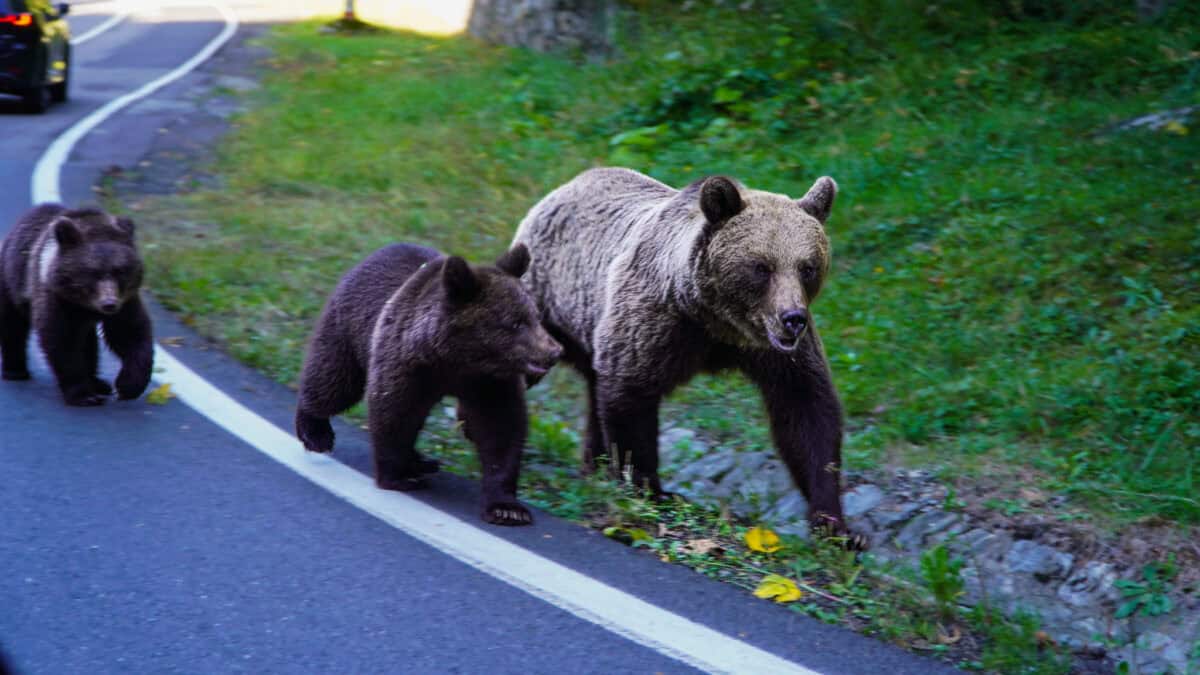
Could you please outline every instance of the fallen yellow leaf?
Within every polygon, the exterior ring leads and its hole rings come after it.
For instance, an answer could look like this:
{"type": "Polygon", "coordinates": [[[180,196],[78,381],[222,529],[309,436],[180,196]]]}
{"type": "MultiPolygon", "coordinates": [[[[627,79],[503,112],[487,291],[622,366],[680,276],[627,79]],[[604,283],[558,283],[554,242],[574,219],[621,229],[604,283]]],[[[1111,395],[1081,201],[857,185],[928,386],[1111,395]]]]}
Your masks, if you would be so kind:
{"type": "Polygon", "coordinates": [[[772,553],[779,550],[781,546],[778,535],[769,529],[761,527],[755,527],[746,532],[745,541],[748,547],[754,551],[772,553]]]}
{"type": "Polygon", "coordinates": [[[645,530],[638,528],[629,528],[617,526],[611,526],[603,529],[603,534],[607,537],[628,545],[632,545],[641,541],[652,541],[653,539],[645,530]]]}
{"type": "Polygon", "coordinates": [[[1172,120],[1164,125],[1163,129],[1168,133],[1174,134],[1182,136],[1188,134],[1189,130],[1187,126],[1177,120],[1172,120]]]}
{"type": "Polygon", "coordinates": [[[802,597],[802,593],[794,581],[785,577],[772,574],[764,577],[754,592],[754,596],[765,599],[772,599],[778,603],[785,603],[797,600],[802,597]]]}
{"type": "Polygon", "coordinates": [[[146,402],[155,405],[165,405],[169,399],[176,397],[171,390],[171,383],[165,383],[150,392],[146,397],[146,402]]]}

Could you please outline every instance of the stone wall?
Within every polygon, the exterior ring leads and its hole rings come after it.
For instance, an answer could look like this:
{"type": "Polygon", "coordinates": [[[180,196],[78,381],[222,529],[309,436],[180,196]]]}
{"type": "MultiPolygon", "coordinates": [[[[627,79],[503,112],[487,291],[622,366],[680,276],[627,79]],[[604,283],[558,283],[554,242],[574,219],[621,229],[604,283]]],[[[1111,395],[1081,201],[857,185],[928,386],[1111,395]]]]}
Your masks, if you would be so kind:
{"type": "MultiPolygon", "coordinates": [[[[883,561],[917,566],[923,551],[942,543],[964,561],[965,604],[969,606],[985,602],[1008,613],[1023,610],[1040,616],[1047,635],[1078,653],[1130,662],[1141,673],[1191,673],[1188,654],[1200,640],[1200,595],[1176,597],[1176,610],[1159,617],[1117,620],[1113,617],[1121,597],[1113,582],[1122,577],[1136,577],[1140,570],[1119,567],[1119,562],[1082,555],[1044,535],[1046,529],[1033,526],[999,527],[966,509],[947,508],[948,492],[928,471],[899,470],[868,476],[854,476],[856,485],[845,492],[843,506],[851,527],[871,538],[871,555],[883,561]]],[[[779,532],[807,537],[806,505],[779,459],[769,452],[735,452],[710,446],[689,429],[669,428],[659,437],[663,463],[670,478],[664,487],[692,501],[714,507],[727,506],[734,514],[768,524],[779,532]]]]}

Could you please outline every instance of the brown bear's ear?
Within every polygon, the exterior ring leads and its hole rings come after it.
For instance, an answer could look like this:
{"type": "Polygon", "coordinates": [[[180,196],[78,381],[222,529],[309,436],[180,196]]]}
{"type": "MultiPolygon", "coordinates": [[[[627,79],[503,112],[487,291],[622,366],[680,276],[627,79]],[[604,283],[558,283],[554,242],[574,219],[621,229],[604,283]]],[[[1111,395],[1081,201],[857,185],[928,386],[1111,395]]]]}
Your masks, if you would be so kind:
{"type": "Polygon", "coordinates": [[[495,264],[501,270],[517,278],[521,277],[528,269],[531,260],[529,251],[525,244],[521,243],[516,245],[498,259],[495,264]]]}
{"type": "Polygon", "coordinates": [[[838,190],[836,182],[830,177],[824,175],[816,181],[803,198],[797,201],[798,205],[805,211],[817,219],[821,224],[825,223],[830,213],[838,190]]]}
{"type": "Polygon", "coordinates": [[[742,211],[744,205],[737,187],[729,178],[722,176],[713,176],[706,179],[700,189],[700,203],[701,209],[710,225],[719,226],[727,220],[742,211]]]}
{"type": "Polygon", "coordinates": [[[463,302],[471,300],[480,292],[481,288],[478,278],[464,259],[457,256],[450,256],[446,261],[443,268],[443,282],[448,295],[452,300],[463,302]]]}
{"type": "Polygon", "coordinates": [[[118,228],[132,237],[135,233],[135,224],[130,218],[121,216],[117,218],[115,222],[118,228]]]}
{"type": "Polygon", "coordinates": [[[68,218],[60,218],[54,222],[52,226],[55,238],[60,247],[67,248],[77,245],[82,241],[82,234],[74,222],[68,218]]]}

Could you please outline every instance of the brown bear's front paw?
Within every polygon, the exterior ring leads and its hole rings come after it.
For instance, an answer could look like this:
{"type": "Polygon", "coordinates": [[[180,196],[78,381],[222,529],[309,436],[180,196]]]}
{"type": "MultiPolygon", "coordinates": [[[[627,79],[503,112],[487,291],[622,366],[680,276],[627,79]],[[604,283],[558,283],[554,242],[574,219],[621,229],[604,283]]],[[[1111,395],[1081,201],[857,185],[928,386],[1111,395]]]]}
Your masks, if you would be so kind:
{"type": "Polygon", "coordinates": [[[127,369],[122,368],[117,377],[115,382],[118,399],[123,400],[132,400],[140,397],[150,383],[150,371],[135,373],[127,369]]]}
{"type": "Polygon", "coordinates": [[[404,476],[400,477],[377,477],[376,480],[377,487],[381,489],[405,492],[427,489],[430,485],[428,481],[419,476],[404,476]]]}
{"type": "Polygon", "coordinates": [[[659,501],[668,501],[674,496],[663,489],[659,478],[656,472],[645,472],[634,469],[631,475],[632,482],[635,487],[640,490],[646,490],[650,492],[654,500],[659,501]]]}
{"type": "Polygon", "coordinates": [[[99,378],[92,378],[91,385],[91,389],[94,394],[107,397],[113,393],[113,387],[106,381],[99,378]]]}
{"type": "Polygon", "coordinates": [[[862,533],[858,533],[848,528],[841,519],[818,512],[810,522],[810,528],[816,537],[838,544],[843,548],[849,551],[866,551],[869,547],[870,542],[868,537],[862,533]]]}
{"type": "Polygon", "coordinates": [[[92,388],[92,384],[90,381],[84,384],[77,385],[63,392],[64,401],[68,406],[85,407],[91,407],[103,405],[107,397],[96,393],[92,388]]]}
{"type": "Polygon", "coordinates": [[[515,500],[497,500],[487,502],[483,508],[482,519],[489,524],[505,526],[524,526],[533,524],[533,516],[527,508],[515,500]]]}
{"type": "Polygon", "coordinates": [[[0,378],[12,381],[23,381],[31,379],[31,373],[26,369],[3,369],[0,373],[0,378]]]}
{"type": "Polygon", "coordinates": [[[418,474],[425,475],[437,473],[440,471],[440,462],[437,460],[418,455],[418,457],[414,465],[418,474]]]}
{"type": "Polygon", "coordinates": [[[296,428],[297,436],[301,441],[307,451],[321,453],[330,453],[334,446],[335,434],[328,419],[315,417],[299,411],[296,418],[296,428]]]}

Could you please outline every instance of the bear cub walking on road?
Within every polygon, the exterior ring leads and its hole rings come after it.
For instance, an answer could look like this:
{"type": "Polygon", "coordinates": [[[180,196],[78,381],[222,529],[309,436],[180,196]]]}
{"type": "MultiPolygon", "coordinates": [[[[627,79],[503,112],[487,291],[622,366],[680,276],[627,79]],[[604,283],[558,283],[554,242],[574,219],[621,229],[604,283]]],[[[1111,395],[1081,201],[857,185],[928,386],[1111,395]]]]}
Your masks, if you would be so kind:
{"type": "Polygon", "coordinates": [[[312,337],[301,377],[296,423],[296,433],[308,451],[330,452],[335,438],[329,419],[361,400],[365,390],[377,485],[383,489],[406,490],[424,487],[423,475],[437,471],[437,462],[421,457],[413,446],[430,410],[445,395],[458,397],[460,414],[478,451],[482,467],[482,518],[498,526],[531,524],[532,515],[515,497],[527,426],[525,379],[542,377],[560,355],[561,348],[540,325],[537,307],[519,282],[531,261],[526,247],[518,245],[499,258],[493,266],[470,266],[461,257],[445,256],[431,248],[397,243],[373,253],[342,278],[325,307],[312,337]]]}
{"type": "Polygon", "coordinates": [[[29,380],[26,348],[30,327],[37,330],[39,342],[68,406],[96,406],[114,391],[109,383],[97,377],[99,355],[96,325],[101,325],[105,342],[123,363],[114,384],[119,399],[136,399],[146,389],[152,374],[153,348],[151,323],[138,294],[144,269],[134,242],[134,222],[93,208],[70,210],[59,204],[42,204],[23,215],[0,246],[0,373],[5,380],[29,380]]]}
{"type": "MultiPolygon", "coordinates": [[[[659,405],[665,396],[699,372],[739,369],[760,387],[777,449],[808,503],[812,527],[845,534],[840,495],[842,411],[810,309],[830,268],[830,245],[824,228],[838,191],[832,178],[821,177],[801,199],[750,189],[729,178],[715,175],[677,190],[643,174],[620,168],[590,169],[548,195],[533,207],[520,225],[514,241],[528,246],[534,262],[524,282],[537,300],[549,332],[565,346],[565,358],[586,378],[590,409],[583,455],[592,463],[615,452],[612,468],[630,461],[633,481],[661,495],[657,450],[659,405]]],[[[851,536],[853,547],[864,542],[851,536]]]]}

